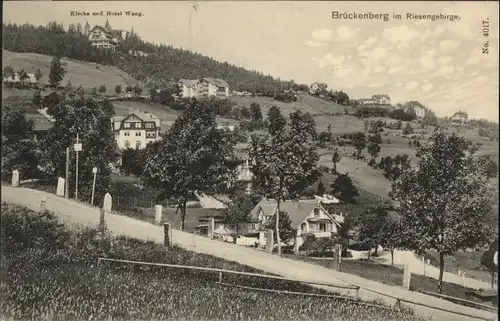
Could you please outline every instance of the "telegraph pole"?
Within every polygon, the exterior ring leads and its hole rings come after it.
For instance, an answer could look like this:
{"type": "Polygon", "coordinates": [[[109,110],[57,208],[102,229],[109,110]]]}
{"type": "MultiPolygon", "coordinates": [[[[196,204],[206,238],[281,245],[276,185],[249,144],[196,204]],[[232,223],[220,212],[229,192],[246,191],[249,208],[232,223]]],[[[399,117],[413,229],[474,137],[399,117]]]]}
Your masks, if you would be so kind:
{"type": "Polygon", "coordinates": [[[91,201],[91,205],[93,206],[94,201],[95,187],[96,181],[97,167],[93,167],[93,170],[92,171],[94,175],[93,180],[92,194],[91,201]]]}
{"type": "Polygon", "coordinates": [[[82,149],[82,145],[79,142],[79,135],[77,132],[77,138],[76,143],[74,146],[74,147],[76,154],[76,168],[75,191],[75,200],[78,200],[78,169],[79,157],[79,153],[82,149]]]}
{"type": "Polygon", "coordinates": [[[69,157],[70,149],[68,146],[66,149],[66,168],[65,185],[65,198],[69,199],[69,157]]]}

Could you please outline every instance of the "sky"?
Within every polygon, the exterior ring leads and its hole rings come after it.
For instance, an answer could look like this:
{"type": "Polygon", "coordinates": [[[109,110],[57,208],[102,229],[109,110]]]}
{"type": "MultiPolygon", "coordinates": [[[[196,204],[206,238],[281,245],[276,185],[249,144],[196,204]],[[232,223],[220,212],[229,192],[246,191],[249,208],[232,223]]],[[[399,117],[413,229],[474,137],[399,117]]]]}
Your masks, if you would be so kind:
{"type": "Polygon", "coordinates": [[[483,118],[498,122],[498,86],[499,82],[498,39],[498,2],[449,2],[445,1],[383,2],[348,1],[344,2],[228,1],[139,1],[111,2],[99,1],[77,2],[12,1],[3,3],[3,22],[27,23],[41,25],[54,20],[63,23],[66,28],[69,23],[104,24],[107,18],[114,29],[133,29],[145,40],[193,50],[216,59],[299,83],[326,82],[331,89],[344,91],[353,99],[370,97],[375,94],[388,94],[394,103],[417,100],[436,112],[437,116],[450,116],[458,110],[466,111],[470,118],[483,118]],[[390,19],[332,19],[332,11],[343,13],[374,14],[388,14],[390,19]],[[406,19],[406,13],[457,15],[459,20],[438,20],[406,19]],[[483,36],[483,22],[489,20],[489,35],[483,36]],[[91,16],[71,16],[70,11],[88,12],[91,16]],[[489,41],[489,54],[481,53],[485,41],[489,41]],[[122,16],[106,16],[106,11],[123,12],[122,16]],[[139,12],[142,16],[126,16],[125,11],[139,12]],[[401,14],[404,19],[394,19],[392,14],[401,14]],[[94,12],[102,12],[104,16],[93,16],[94,12]]]}

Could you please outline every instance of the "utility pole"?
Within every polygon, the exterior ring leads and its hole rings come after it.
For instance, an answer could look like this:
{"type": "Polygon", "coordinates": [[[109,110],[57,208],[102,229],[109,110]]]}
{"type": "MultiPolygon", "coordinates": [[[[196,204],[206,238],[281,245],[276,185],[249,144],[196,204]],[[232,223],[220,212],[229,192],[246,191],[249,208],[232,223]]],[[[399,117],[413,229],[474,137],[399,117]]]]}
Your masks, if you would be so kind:
{"type": "Polygon", "coordinates": [[[93,170],[92,171],[94,175],[93,180],[92,194],[91,201],[91,205],[93,206],[94,201],[95,187],[96,181],[97,167],[93,167],[93,170]]]}
{"type": "Polygon", "coordinates": [[[77,132],[77,136],[76,143],[74,146],[74,147],[76,154],[76,168],[75,191],[75,200],[78,200],[78,172],[79,156],[79,152],[82,150],[82,146],[79,142],[79,135],[77,132]]]}
{"type": "Polygon", "coordinates": [[[70,149],[68,146],[66,149],[66,168],[65,185],[65,198],[68,199],[69,197],[69,157],[70,149]]]}

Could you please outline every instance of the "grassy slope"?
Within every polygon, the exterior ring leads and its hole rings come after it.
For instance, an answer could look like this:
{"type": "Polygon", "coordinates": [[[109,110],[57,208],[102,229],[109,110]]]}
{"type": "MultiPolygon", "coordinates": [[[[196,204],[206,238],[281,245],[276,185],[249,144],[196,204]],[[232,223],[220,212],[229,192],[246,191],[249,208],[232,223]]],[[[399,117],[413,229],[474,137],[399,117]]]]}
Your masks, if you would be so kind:
{"type": "MultiPolygon", "coordinates": [[[[62,58],[62,61],[67,73],[60,85],[66,85],[70,80],[73,87],[81,86],[85,88],[90,88],[104,84],[109,92],[113,91],[116,85],[120,85],[124,88],[129,85],[133,86],[139,82],[126,73],[114,67],[100,65],[82,61],[70,60],[62,58]]],[[[48,84],[48,77],[50,70],[50,64],[52,57],[47,55],[31,53],[19,53],[2,50],[2,64],[11,66],[16,70],[23,69],[28,73],[34,73],[37,69],[41,70],[43,75],[40,81],[43,84],[48,84]]]]}
{"type": "MultiPolygon", "coordinates": [[[[3,259],[2,296],[0,300],[0,319],[89,320],[131,319],[138,320],[276,320],[280,319],[295,320],[309,319],[314,320],[420,320],[409,313],[376,306],[368,307],[359,303],[326,298],[306,297],[260,292],[216,285],[218,274],[206,272],[152,267],[135,268],[131,266],[103,263],[98,271],[94,265],[98,257],[103,257],[208,267],[250,272],[261,272],[252,268],[207,255],[197,254],[175,247],[167,248],[158,244],[122,237],[100,236],[96,230],[70,231],[52,219],[21,207],[1,204],[3,259]]],[[[260,288],[317,293],[325,292],[295,282],[271,280],[245,276],[224,275],[223,282],[260,288]]]]}
{"type": "MultiPolygon", "coordinates": [[[[402,267],[385,265],[375,262],[377,258],[373,258],[373,261],[364,261],[342,260],[342,272],[353,274],[372,280],[386,284],[397,286],[402,285],[403,277],[403,272],[402,267]]],[[[433,278],[427,277],[422,275],[412,274],[410,287],[415,291],[424,291],[437,293],[437,280],[433,278]]],[[[462,299],[471,300],[466,296],[465,292],[471,289],[460,285],[452,283],[444,282],[443,287],[443,294],[462,299]]],[[[302,256],[299,257],[290,255],[289,258],[295,259],[331,268],[335,268],[336,261],[325,259],[314,259],[302,256]]]]}

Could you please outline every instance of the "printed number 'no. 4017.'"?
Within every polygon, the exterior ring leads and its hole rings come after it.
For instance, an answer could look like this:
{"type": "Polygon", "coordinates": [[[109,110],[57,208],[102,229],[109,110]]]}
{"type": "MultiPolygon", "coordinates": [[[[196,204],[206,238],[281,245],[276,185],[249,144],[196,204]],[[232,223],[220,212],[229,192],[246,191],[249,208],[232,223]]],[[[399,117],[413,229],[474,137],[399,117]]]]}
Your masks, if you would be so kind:
{"type": "MultiPolygon", "coordinates": [[[[482,31],[483,37],[488,38],[490,29],[489,18],[486,18],[486,20],[483,20],[482,23],[482,31]]],[[[489,41],[487,40],[483,43],[482,48],[482,54],[489,54],[489,41]]]]}

